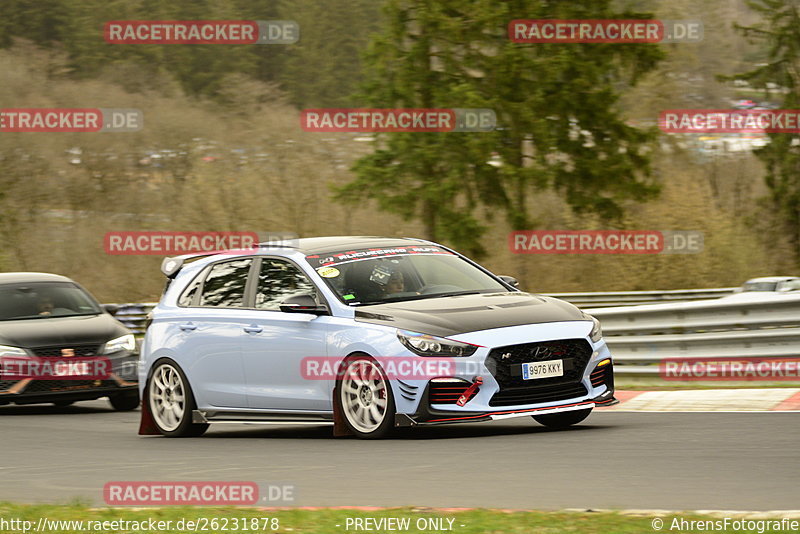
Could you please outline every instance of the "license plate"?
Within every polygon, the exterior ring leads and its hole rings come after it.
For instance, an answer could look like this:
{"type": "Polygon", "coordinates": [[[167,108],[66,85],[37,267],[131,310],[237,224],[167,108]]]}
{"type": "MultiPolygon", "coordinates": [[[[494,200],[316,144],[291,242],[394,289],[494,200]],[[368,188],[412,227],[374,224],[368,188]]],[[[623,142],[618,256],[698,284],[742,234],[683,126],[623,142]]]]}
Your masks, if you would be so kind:
{"type": "Polygon", "coordinates": [[[522,366],[522,377],[524,380],[528,380],[563,376],[564,369],[563,360],[550,360],[550,361],[523,363],[522,366]]]}

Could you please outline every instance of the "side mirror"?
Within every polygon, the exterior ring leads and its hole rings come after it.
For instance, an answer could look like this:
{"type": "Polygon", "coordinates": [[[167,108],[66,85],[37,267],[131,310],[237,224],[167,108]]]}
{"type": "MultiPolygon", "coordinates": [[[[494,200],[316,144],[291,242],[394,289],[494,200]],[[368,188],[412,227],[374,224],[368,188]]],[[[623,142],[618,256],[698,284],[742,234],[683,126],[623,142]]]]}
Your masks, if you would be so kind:
{"type": "Polygon", "coordinates": [[[309,294],[289,297],[282,302],[279,307],[280,311],[287,313],[308,313],[318,315],[328,315],[329,311],[327,307],[318,305],[315,299],[309,294]]]}
{"type": "Polygon", "coordinates": [[[503,275],[499,275],[498,278],[499,278],[504,282],[509,285],[515,288],[515,289],[519,289],[519,283],[517,279],[511,276],[503,275]]]}
{"type": "Polygon", "coordinates": [[[112,304],[102,304],[101,306],[104,311],[109,314],[113,316],[114,316],[118,313],[119,309],[118,305],[112,304]]]}

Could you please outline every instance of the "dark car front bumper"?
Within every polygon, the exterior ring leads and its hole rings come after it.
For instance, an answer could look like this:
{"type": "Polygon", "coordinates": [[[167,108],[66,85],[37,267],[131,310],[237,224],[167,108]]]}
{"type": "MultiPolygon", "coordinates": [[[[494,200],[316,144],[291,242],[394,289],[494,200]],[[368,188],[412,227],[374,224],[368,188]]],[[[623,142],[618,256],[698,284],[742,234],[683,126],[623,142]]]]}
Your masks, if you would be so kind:
{"type": "Polygon", "coordinates": [[[85,380],[47,380],[31,378],[5,380],[0,374],[0,405],[9,404],[28,404],[91,400],[128,392],[138,392],[138,353],[126,352],[107,357],[111,362],[112,369],[107,378],[100,380],[91,379],[85,380]]]}

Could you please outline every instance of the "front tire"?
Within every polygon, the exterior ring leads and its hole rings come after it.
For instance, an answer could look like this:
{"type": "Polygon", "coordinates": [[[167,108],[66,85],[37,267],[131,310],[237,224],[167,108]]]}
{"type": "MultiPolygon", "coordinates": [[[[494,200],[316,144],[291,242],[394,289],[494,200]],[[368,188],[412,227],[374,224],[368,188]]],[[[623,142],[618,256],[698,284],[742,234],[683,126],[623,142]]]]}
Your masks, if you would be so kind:
{"type": "Polygon", "coordinates": [[[385,373],[375,360],[367,356],[356,356],[346,360],[342,367],[335,391],[335,402],[339,403],[344,420],[349,430],[358,437],[364,439],[381,439],[389,434],[394,425],[395,407],[391,388],[385,373]]]}
{"type": "Polygon", "coordinates": [[[533,419],[539,423],[549,428],[560,429],[574,425],[586,419],[592,411],[592,408],[587,409],[539,415],[532,415],[533,419]]]}
{"type": "Polygon", "coordinates": [[[109,401],[115,411],[130,411],[136,409],[140,404],[140,399],[138,391],[118,394],[109,396],[109,401]]]}
{"type": "Polygon", "coordinates": [[[192,423],[192,413],[197,407],[188,381],[184,373],[176,363],[170,360],[164,360],[156,365],[149,377],[146,390],[149,408],[154,422],[162,435],[169,437],[194,437],[202,435],[208,428],[208,423],[198,424],[192,423]]]}

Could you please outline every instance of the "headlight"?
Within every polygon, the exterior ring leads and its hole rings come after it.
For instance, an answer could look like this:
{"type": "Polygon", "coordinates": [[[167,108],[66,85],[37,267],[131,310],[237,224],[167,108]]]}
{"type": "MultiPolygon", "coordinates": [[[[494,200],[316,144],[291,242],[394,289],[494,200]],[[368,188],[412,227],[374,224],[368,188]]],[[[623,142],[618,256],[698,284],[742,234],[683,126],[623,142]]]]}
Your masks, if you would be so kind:
{"type": "Polygon", "coordinates": [[[602,338],[602,331],[600,323],[598,319],[592,316],[585,314],[588,319],[592,320],[593,324],[593,327],[590,333],[590,339],[594,342],[599,342],[602,338]]]}
{"type": "Polygon", "coordinates": [[[414,353],[421,356],[464,357],[469,356],[476,352],[479,346],[460,342],[444,338],[402,330],[397,330],[397,336],[401,343],[414,353]]]}
{"type": "Polygon", "coordinates": [[[105,350],[106,355],[124,350],[131,351],[135,350],[136,346],[136,342],[134,337],[132,334],[128,334],[107,342],[105,350]]]}
{"type": "Polygon", "coordinates": [[[7,346],[0,345],[0,357],[27,356],[27,352],[23,349],[17,347],[7,346]]]}
{"type": "MultiPolygon", "coordinates": [[[[16,347],[6,346],[0,345],[0,378],[2,378],[6,370],[6,367],[2,360],[3,358],[26,357],[28,353],[23,349],[16,347]]],[[[10,375],[14,373],[13,371],[9,371],[10,375]]]]}

